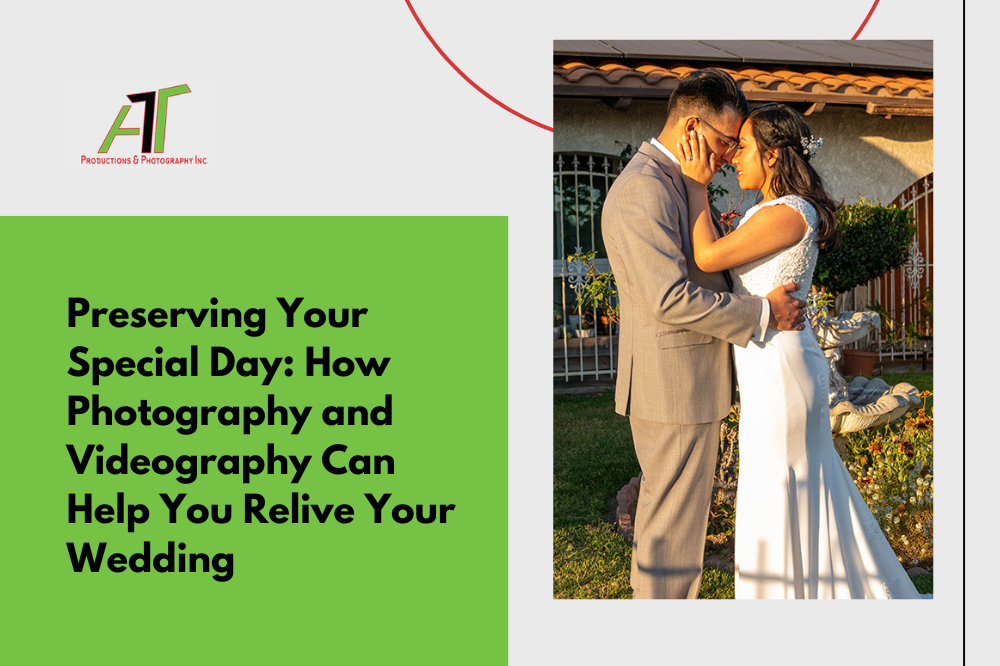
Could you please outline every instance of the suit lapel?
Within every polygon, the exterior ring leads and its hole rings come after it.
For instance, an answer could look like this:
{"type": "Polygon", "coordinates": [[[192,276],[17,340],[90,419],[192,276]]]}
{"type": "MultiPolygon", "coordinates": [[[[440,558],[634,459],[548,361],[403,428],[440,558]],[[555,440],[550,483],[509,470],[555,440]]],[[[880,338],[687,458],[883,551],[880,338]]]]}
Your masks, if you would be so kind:
{"type": "Polygon", "coordinates": [[[674,161],[665,155],[657,148],[648,142],[644,142],[640,147],[639,152],[645,155],[657,164],[657,165],[667,178],[667,184],[671,191],[671,196],[675,202],[683,202],[683,215],[682,226],[687,229],[687,192],[683,182],[681,171],[674,161]]]}

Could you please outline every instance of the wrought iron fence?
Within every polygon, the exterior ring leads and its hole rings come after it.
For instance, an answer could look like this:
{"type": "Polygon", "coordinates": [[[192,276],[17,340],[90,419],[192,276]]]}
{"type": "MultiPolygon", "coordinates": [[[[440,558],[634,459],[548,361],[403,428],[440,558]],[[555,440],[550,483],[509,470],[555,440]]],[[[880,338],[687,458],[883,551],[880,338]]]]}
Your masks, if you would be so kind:
{"type": "Polygon", "coordinates": [[[612,378],[616,375],[617,343],[616,324],[602,319],[604,314],[595,308],[581,309],[579,305],[581,289],[584,285],[586,270],[578,261],[570,262],[566,259],[573,254],[596,251],[593,267],[600,272],[611,272],[600,228],[601,209],[610,186],[623,167],[621,157],[592,153],[555,153],[553,174],[554,194],[553,320],[554,326],[553,357],[554,379],[573,380],[612,378]]]}
{"type": "Polygon", "coordinates": [[[909,249],[909,260],[904,266],[869,283],[866,293],[870,303],[878,304],[884,313],[882,326],[877,339],[880,360],[916,358],[930,351],[933,331],[932,309],[933,261],[933,173],[907,187],[891,204],[911,211],[916,231],[909,249]]]}

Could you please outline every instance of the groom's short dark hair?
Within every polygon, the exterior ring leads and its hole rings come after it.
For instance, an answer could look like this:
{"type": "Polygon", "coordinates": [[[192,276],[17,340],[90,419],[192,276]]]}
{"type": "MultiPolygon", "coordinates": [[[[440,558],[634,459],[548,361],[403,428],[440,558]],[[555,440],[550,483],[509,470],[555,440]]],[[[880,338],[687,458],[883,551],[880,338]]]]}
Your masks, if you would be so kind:
{"type": "Polygon", "coordinates": [[[724,114],[727,107],[731,107],[745,118],[749,112],[749,106],[745,96],[728,73],[716,68],[707,68],[691,72],[681,80],[669,100],[667,114],[667,125],[672,123],[687,115],[705,114],[717,117],[724,114]]]}

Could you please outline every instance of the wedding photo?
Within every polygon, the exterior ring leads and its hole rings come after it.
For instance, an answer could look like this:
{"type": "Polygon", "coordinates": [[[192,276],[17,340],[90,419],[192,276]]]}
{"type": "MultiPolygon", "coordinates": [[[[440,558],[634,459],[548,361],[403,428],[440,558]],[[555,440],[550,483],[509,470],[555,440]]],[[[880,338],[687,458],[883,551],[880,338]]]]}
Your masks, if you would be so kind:
{"type": "Polygon", "coordinates": [[[562,599],[934,599],[933,44],[932,40],[856,40],[810,41],[556,40],[553,51],[553,598],[562,599]]]}

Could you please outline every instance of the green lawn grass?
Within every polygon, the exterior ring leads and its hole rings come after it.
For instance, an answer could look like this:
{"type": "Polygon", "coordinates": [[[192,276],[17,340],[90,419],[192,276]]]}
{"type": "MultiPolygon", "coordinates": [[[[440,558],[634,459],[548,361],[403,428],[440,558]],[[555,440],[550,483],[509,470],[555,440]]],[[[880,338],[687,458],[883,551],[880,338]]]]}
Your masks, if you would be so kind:
{"type": "MultiPolygon", "coordinates": [[[[553,597],[563,599],[631,599],[629,579],[631,543],[619,534],[614,523],[617,492],[632,478],[639,475],[640,469],[633,448],[628,420],[614,413],[614,394],[610,391],[597,395],[567,395],[554,397],[554,478],[553,482],[554,526],[553,597]]],[[[705,569],[699,599],[734,599],[734,576],[728,571],[705,569]]],[[[892,385],[903,382],[912,384],[922,391],[933,389],[932,372],[888,373],[882,377],[892,385]]],[[[918,590],[923,593],[933,592],[933,577],[928,575],[913,578],[918,590]]],[[[927,407],[932,407],[933,398],[927,398],[927,407]]]]}
{"type": "Polygon", "coordinates": [[[574,525],[594,524],[613,516],[616,492],[641,471],[634,452],[628,419],[614,413],[613,391],[599,395],[555,396],[554,421],[554,526],[559,527],[574,525]]]}
{"type": "Polygon", "coordinates": [[[602,599],[631,599],[632,593],[629,583],[629,571],[631,556],[631,544],[618,533],[614,525],[603,521],[595,524],[556,528],[554,544],[553,598],[602,599]]]}

